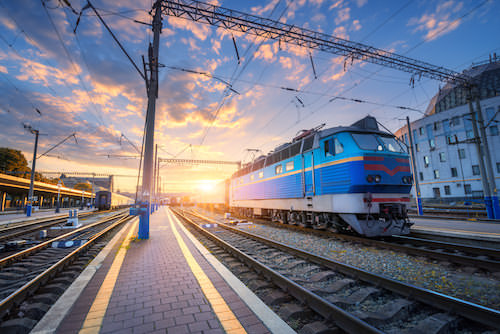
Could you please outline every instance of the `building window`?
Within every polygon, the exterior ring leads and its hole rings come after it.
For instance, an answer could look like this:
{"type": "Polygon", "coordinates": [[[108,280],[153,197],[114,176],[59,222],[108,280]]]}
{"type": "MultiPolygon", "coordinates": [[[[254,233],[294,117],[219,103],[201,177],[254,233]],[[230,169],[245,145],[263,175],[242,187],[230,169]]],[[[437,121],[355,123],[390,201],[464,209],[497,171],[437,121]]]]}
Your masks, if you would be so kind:
{"type": "Polygon", "coordinates": [[[436,147],[435,143],[435,139],[431,139],[430,138],[429,143],[430,150],[434,150],[436,147]]]}
{"type": "Polygon", "coordinates": [[[429,158],[428,156],[424,156],[423,158],[424,162],[424,166],[427,167],[429,166],[429,158]]]}
{"type": "Polygon", "coordinates": [[[478,165],[472,165],[472,169],[473,175],[480,175],[480,170],[478,165]]]}
{"type": "Polygon", "coordinates": [[[494,125],[489,127],[491,137],[492,136],[497,136],[499,133],[498,126],[496,125],[494,125]]]}
{"type": "Polygon", "coordinates": [[[417,133],[416,130],[413,130],[413,138],[415,141],[417,137],[417,133]]]}
{"type": "Polygon", "coordinates": [[[500,163],[497,162],[496,164],[497,172],[498,173],[500,173],[500,163]]]}
{"type": "Polygon", "coordinates": [[[445,152],[440,152],[439,155],[440,162],[446,162],[446,156],[445,152]]]}
{"type": "Polygon", "coordinates": [[[424,135],[424,128],[422,127],[419,128],[419,133],[420,135],[424,135]]]}
{"type": "Polygon", "coordinates": [[[471,186],[470,184],[465,184],[464,186],[464,190],[465,194],[470,194],[472,193],[471,186]]]}
{"type": "Polygon", "coordinates": [[[448,119],[445,119],[442,121],[443,125],[443,130],[447,133],[450,129],[450,123],[448,119]]]}
{"type": "Polygon", "coordinates": [[[282,165],[280,164],[278,165],[276,165],[275,168],[275,174],[279,174],[282,173],[283,169],[282,170],[282,165]]]}
{"type": "Polygon", "coordinates": [[[423,172],[419,172],[419,177],[422,182],[424,179],[423,172]]]}
{"type": "Polygon", "coordinates": [[[451,124],[452,126],[456,126],[460,125],[460,117],[458,116],[454,116],[456,117],[452,117],[451,120],[451,124]]]}
{"type": "Polygon", "coordinates": [[[292,161],[290,161],[286,163],[285,167],[286,171],[289,171],[294,169],[294,162],[292,161]]]}
{"type": "Polygon", "coordinates": [[[263,178],[263,171],[260,171],[258,174],[259,179],[260,178],[263,178]]]}
{"type": "Polygon", "coordinates": [[[450,186],[446,185],[444,187],[445,195],[451,195],[451,191],[450,186]]]}
{"type": "Polygon", "coordinates": [[[465,150],[463,149],[458,149],[458,155],[460,159],[465,159],[466,157],[465,150]]]}
{"type": "Polygon", "coordinates": [[[451,175],[452,177],[456,177],[458,176],[457,169],[454,167],[452,167],[451,170],[451,175]]]}
{"type": "Polygon", "coordinates": [[[417,142],[415,145],[416,152],[420,152],[419,146],[417,142]]]}
{"type": "Polygon", "coordinates": [[[433,171],[434,175],[434,179],[439,179],[439,170],[435,170],[433,171]]]}
{"type": "Polygon", "coordinates": [[[448,144],[448,145],[452,145],[457,143],[458,139],[457,141],[457,136],[455,135],[448,135],[447,137],[446,135],[446,140],[448,144]]]}
{"type": "Polygon", "coordinates": [[[433,188],[432,187],[433,191],[434,198],[439,198],[440,196],[440,189],[438,188],[433,188]]]}
{"type": "Polygon", "coordinates": [[[441,124],[438,120],[437,122],[434,122],[434,130],[440,130],[441,126],[441,124]]]}

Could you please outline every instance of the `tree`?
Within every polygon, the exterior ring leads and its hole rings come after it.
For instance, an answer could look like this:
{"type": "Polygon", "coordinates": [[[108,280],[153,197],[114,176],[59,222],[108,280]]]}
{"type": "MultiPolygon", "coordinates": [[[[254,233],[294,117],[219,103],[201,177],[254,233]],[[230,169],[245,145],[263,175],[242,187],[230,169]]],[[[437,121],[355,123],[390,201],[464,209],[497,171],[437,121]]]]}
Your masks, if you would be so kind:
{"type": "Polygon", "coordinates": [[[0,150],[0,169],[5,173],[11,172],[15,172],[15,176],[29,178],[29,174],[31,170],[28,166],[27,160],[26,159],[21,151],[9,148],[1,147],[0,150]]]}
{"type": "MultiPolygon", "coordinates": [[[[11,174],[18,177],[26,178],[30,179],[31,168],[28,167],[28,163],[25,157],[21,151],[9,148],[1,147],[0,150],[0,171],[7,174],[11,174]]],[[[45,178],[42,174],[35,171],[35,181],[39,181],[52,184],[57,184],[60,179],[58,178],[45,178]]]]}
{"type": "Polygon", "coordinates": [[[73,188],[75,189],[82,190],[90,192],[92,191],[92,185],[88,183],[80,182],[81,183],[77,183],[73,188]]]}

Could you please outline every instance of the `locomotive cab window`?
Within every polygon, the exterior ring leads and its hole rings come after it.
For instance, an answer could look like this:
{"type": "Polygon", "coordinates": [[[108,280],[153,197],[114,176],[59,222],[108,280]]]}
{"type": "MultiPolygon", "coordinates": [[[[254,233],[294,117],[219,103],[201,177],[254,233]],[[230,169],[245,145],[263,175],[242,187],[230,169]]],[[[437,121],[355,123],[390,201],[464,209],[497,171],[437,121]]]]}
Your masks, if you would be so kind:
{"type": "Polygon", "coordinates": [[[342,153],[344,150],[343,146],[337,138],[333,138],[328,140],[324,142],[324,153],[325,157],[332,157],[337,154],[342,153]]]}
{"type": "Polygon", "coordinates": [[[352,136],[354,140],[360,149],[365,150],[377,151],[381,151],[383,150],[383,146],[382,145],[374,134],[367,134],[353,133],[352,136]]]}
{"type": "Polygon", "coordinates": [[[260,171],[258,174],[259,179],[260,178],[263,178],[264,173],[262,172],[264,171],[260,171]]]}
{"type": "Polygon", "coordinates": [[[286,163],[285,168],[286,171],[289,171],[294,169],[294,161],[290,161],[286,163]]]}

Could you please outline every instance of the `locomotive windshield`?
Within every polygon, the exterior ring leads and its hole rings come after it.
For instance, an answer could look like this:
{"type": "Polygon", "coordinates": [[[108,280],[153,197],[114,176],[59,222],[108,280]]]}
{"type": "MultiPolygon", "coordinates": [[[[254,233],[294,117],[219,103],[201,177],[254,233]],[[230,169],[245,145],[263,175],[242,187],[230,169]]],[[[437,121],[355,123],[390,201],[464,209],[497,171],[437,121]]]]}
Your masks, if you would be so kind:
{"type": "Polygon", "coordinates": [[[352,136],[354,140],[360,149],[364,150],[377,151],[387,151],[400,153],[404,153],[405,151],[401,145],[392,137],[384,137],[373,134],[367,134],[353,133],[352,136]]]}
{"type": "Polygon", "coordinates": [[[405,153],[405,151],[401,144],[392,137],[379,137],[382,141],[383,142],[386,149],[392,152],[405,153]]]}
{"type": "Polygon", "coordinates": [[[377,136],[373,134],[365,134],[353,133],[352,136],[359,148],[363,150],[382,151],[383,147],[377,138],[377,136]]]}

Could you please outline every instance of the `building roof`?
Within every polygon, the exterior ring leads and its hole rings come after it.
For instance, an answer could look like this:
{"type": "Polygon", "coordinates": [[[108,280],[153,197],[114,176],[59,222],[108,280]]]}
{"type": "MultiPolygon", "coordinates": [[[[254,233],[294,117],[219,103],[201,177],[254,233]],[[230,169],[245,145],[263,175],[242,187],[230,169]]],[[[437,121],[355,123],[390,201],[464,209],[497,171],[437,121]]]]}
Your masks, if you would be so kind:
{"type": "MultiPolygon", "coordinates": [[[[477,86],[480,100],[493,97],[500,95],[500,59],[495,55],[487,61],[478,64],[474,64],[469,68],[463,71],[464,74],[472,78],[477,86]]],[[[454,108],[466,104],[469,92],[466,88],[459,84],[452,83],[448,83],[432,98],[425,112],[426,116],[454,108]]]]}

